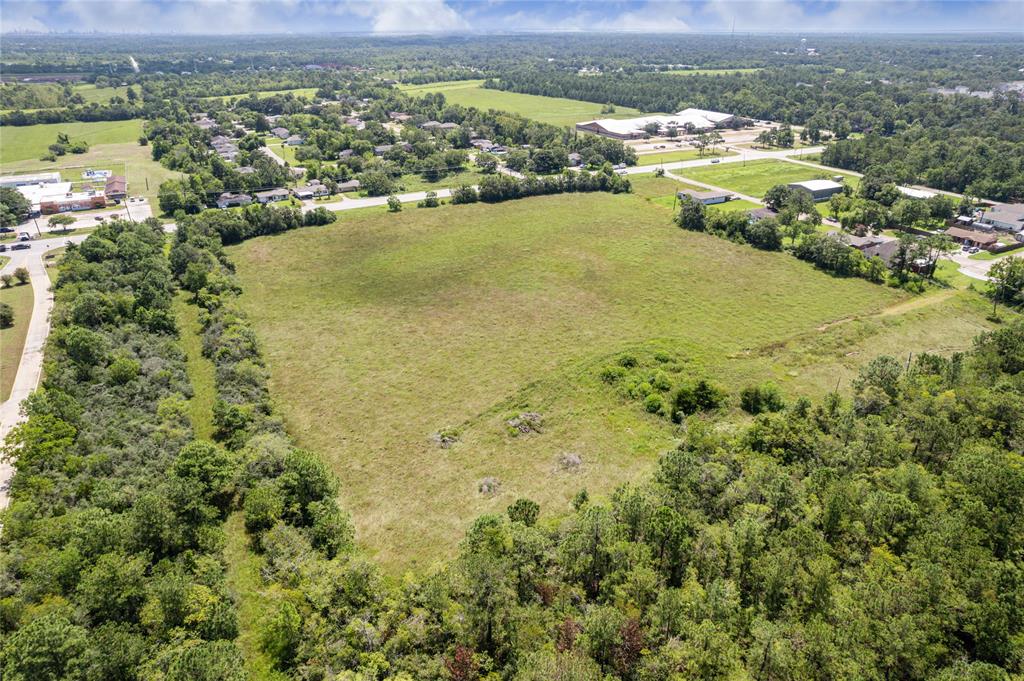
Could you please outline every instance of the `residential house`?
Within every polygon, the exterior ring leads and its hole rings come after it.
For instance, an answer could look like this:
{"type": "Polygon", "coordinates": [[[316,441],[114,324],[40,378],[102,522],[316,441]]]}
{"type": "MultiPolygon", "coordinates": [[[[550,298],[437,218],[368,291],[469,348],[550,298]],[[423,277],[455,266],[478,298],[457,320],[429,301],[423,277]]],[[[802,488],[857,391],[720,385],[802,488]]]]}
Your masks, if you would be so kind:
{"type": "Polygon", "coordinates": [[[346,149],[341,151],[338,155],[339,160],[349,158],[354,155],[354,151],[351,149],[346,149]]]}
{"type": "Polygon", "coordinates": [[[305,143],[305,138],[300,135],[296,134],[290,136],[285,140],[284,144],[290,146],[297,146],[301,145],[305,143]]]}
{"type": "Polygon", "coordinates": [[[330,193],[328,187],[317,180],[311,180],[306,185],[293,189],[292,193],[301,200],[307,200],[320,197],[327,197],[330,193]]]}
{"type": "Polygon", "coordinates": [[[244,175],[250,175],[256,173],[256,168],[249,166],[241,166],[237,168],[237,173],[244,175]]]}
{"type": "Polygon", "coordinates": [[[946,230],[945,234],[958,243],[969,246],[989,249],[999,244],[999,240],[998,236],[994,234],[968,230],[958,227],[951,227],[946,230]]]}
{"type": "Polygon", "coordinates": [[[252,202],[252,198],[249,194],[240,193],[226,192],[219,195],[216,201],[218,208],[223,209],[231,207],[248,205],[252,202]]]}
{"type": "Polygon", "coordinates": [[[765,207],[758,208],[748,211],[747,215],[750,222],[755,222],[764,219],[775,219],[779,214],[775,211],[765,207]]]}
{"type": "Polygon", "coordinates": [[[289,130],[286,128],[280,127],[276,127],[270,130],[271,134],[283,140],[288,138],[290,134],[289,130]]]}
{"type": "Polygon", "coordinates": [[[445,122],[441,123],[438,129],[445,132],[448,132],[460,128],[459,124],[452,122],[445,122]]]}
{"type": "Polygon", "coordinates": [[[396,112],[390,112],[389,115],[390,120],[399,123],[403,123],[411,119],[412,115],[406,113],[396,112]]]}
{"type": "Polygon", "coordinates": [[[288,199],[290,194],[288,190],[283,188],[276,188],[268,190],[254,193],[255,198],[258,203],[265,204],[288,199]]]}
{"type": "Polygon", "coordinates": [[[900,247],[898,240],[888,240],[859,249],[868,260],[874,257],[879,257],[887,267],[891,267],[893,259],[900,247]]]}
{"type": "Polygon", "coordinates": [[[419,125],[420,128],[427,131],[434,131],[440,129],[442,125],[440,122],[434,120],[430,120],[426,122],[419,125]]]}
{"type": "Polygon", "coordinates": [[[1024,204],[998,204],[987,210],[982,214],[980,222],[991,226],[996,229],[1014,232],[1020,232],[1024,231],[1024,204]]]}
{"type": "Polygon", "coordinates": [[[570,166],[575,167],[580,167],[583,163],[582,155],[576,152],[572,152],[568,154],[568,161],[570,166]]]}
{"type": "Polygon", "coordinates": [[[122,176],[116,176],[112,175],[106,179],[104,193],[108,199],[113,201],[118,202],[126,198],[127,194],[127,185],[126,178],[122,176]]]}
{"type": "Polygon", "coordinates": [[[384,145],[378,145],[373,148],[373,152],[375,156],[382,156],[392,149],[394,145],[388,144],[384,145]]]}
{"type": "Polygon", "coordinates": [[[722,203],[729,201],[733,196],[728,192],[714,190],[704,191],[685,189],[677,193],[679,199],[689,198],[699,202],[705,205],[710,205],[722,203]]]}
{"type": "Polygon", "coordinates": [[[361,185],[358,180],[351,180],[347,181],[338,183],[337,187],[339,192],[351,192],[358,191],[361,185]]]}

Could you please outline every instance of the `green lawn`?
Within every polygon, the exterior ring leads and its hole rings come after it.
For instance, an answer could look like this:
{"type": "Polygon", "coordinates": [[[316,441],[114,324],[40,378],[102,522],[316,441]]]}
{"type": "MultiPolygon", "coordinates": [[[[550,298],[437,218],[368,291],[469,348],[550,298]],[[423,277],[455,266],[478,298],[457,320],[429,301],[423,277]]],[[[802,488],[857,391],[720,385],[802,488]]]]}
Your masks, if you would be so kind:
{"type": "Polygon", "coordinates": [[[265,137],[266,146],[280,157],[293,166],[301,166],[301,162],[297,161],[296,152],[297,147],[283,144],[283,141],[276,137],[272,136],[265,137]]]}
{"type": "Polygon", "coordinates": [[[710,211],[719,211],[724,213],[735,212],[744,212],[764,207],[760,204],[756,204],[745,200],[733,200],[724,203],[711,205],[706,208],[710,211]]]}
{"type": "Polygon", "coordinates": [[[773,185],[815,179],[829,179],[835,175],[845,175],[849,184],[855,188],[859,182],[859,177],[825,169],[820,170],[799,164],[773,159],[762,159],[743,163],[736,162],[732,163],[675,170],[675,174],[759,198],[773,185]]]}
{"type": "MultiPolygon", "coordinates": [[[[127,87],[98,87],[94,84],[79,84],[74,87],[74,93],[82,96],[86,104],[94,103],[99,103],[104,104],[108,102],[115,96],[119,96],[123,99],[127,99],[127,87]]],[[[135,88],[138,94],[139,89],[135,88]]]]}
{"type": "Polygon", "coordinates": [[[12,288],[0,288],[0,302],[10,304],[14,312],[14,326],[0,330],[0,401],[7,400],[11,392],[24,346],[33,306],[33,286],[29,283],[22,285],[15,284],[12,288]]]}
{"type": "Polygon", "coordinates": [[[765,252],[673,227],[670,209],[647,199],[678,186],[671,179],[653,178],[637,181],[638,195],[563,195],[497,204],[344,215],[335,225],[253,240],[229,249],[246,292],[241,303],[253,319],[271,370],[271,387],[290,430],[301,445],[322,454],[342,478],[342,504],[352,511],[360,539],[390,570],[427,566],[453,550],[471,520],[482,512],[501,512],[516,496],[531,496],[549,513],[562,513],[580,487],[598,496],[646,472],[678,435],[668,421],[645,414],[636,402],[622,399],[598,378],[601,369],[623,351],[651,354],[657,348],[677,358],[680,376],[711,376],[735,390],[760,377],[775,376],[776,364],[751,360],[752,354],[842,318],[869,315],[907,295],[857,279],[833,278],[786,254],[765,252]],[[544,414],[544,433],[515,439],[506,433],[504,420],[523,410],[544,414]],[[432,433],[450,425],[461,429],[461,443],[444,451],[429,441],[432,433]],[[558,472],[554,460],[566,450],[582,454],[585,466],[575,475],[558,472]],[[477,493],[477,482],[488,475],[502,479],[503,494],[488,500],[477,493]]]}
{"type": "Polygon", "coordinates": [[[703,158],[710,158],[736,155],[722,150],[708,150],[701,154],[698,149],[688,148],[675,150],[650,154],[637,155],[638,165],[643,166],[654,165],[665,163],[703,158]]]}
{"type": "MultiPolygon", "coordinates": [[[[138,146],[136,139],[127,142],[97,144],[84,154],[75,154],[59,157],[55,163],[27,160],[2,164],[0,171],[5,174],[59,170],[66,180],[81,181],[81,171],[86,168],[107,169],[126,176],[130,195],[144,196],[149,199],[155,213],[159,210],[156,202],[159,186],[163,181],[180,177],[180,173],[169,170],[152,159],[150,146],[138,146]]],[[[19,128],[4,128],[14,130],[19,128]]]]}
{"type": "Polygon", "coordinates": [[[0,147],[0,165],[4,165],[3,172],[7,172],[6,165],[13,162],[39,158],[46,153],[49,145],[55,143],[59,132],[67,133],[72,141],[85,140],[91,146],[135,142],[142,133],[142,119],[132,119],[126,121],[82,122],[43,124],[28,126],[4,126],[0,131],[3,141],[0,147]]]}
{"type": "Polygon", "coordinates": [[[641,115],[641,111],[627,107],[617,107],[614,114],[601,114],[602,104],[569,99],[522,94],[482,88],[483,79],[434,83],[423,85],[401,85],[400,89],[413,96],[436,92],[442,92],[449,103],[476,107],[483,110],[492,109],[502,110],[520,114],[538,121],[560,126],[570,126],[583,121],[600,118],[628,118],[641,115]]]}
{"type": "Polygon", "coordinates": [[[449,175],[435,182],[429,182],[420,175],[412,174],[403,175],[398,181],[401,187],[401,193],[420,191],[435,191],[446,188],[456,188],[462,185],[478,185],[482,175],[478,170],[467,169],[457,173],[449,175]]]}

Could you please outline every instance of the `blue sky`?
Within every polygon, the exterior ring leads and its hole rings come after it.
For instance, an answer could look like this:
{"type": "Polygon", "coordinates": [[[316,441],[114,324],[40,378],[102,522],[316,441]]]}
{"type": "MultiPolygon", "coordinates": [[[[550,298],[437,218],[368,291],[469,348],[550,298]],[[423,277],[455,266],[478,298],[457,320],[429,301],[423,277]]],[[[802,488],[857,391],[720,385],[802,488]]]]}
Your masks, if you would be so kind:
{"type": "Polygon", "coordinates": [[[38,31],[194,33],[288,33],[354,32],[375,34],[460,32],[465,33],[537,31],[618,31],[676,33],[738,31],[747,32],[881,32],[1024,31],[1024,0],[959,1],[955,0],[621,0],[560,1],[554,0],[39,0],[0,0],[0,25],[3,31],[38,31]]]}

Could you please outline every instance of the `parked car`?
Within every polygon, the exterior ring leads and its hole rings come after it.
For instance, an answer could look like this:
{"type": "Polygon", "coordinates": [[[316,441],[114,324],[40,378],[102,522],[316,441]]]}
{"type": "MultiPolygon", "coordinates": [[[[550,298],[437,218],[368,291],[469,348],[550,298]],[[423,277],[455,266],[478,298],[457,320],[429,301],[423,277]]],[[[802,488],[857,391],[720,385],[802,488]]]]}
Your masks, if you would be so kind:
{"type": "Polygon", "coordinates": [[[18,242],[20,243],[13,244],[9,249],[13,251],[18,250],[25,250],[31,248],[31,244],[24,242],[18,242]]]}
{"type": "Polygon", "coordinates": [[[32,239],[32,237],[30,233],[26,232],[20,232],[18,236],[18,240],[21,241],[28,241],[32,239]]]}
{"type": "Polygon", "coordinates": [[[972,247],[971,249],[970,247],[969,253],[973,254],[976,253],[980,252],[981,249],[978,247],[972,247]]]}
{"type": "Polygon", "coordinates": [[[0,244],[0,252],[5,252],[9,249],[8,248],[6,244],[0,244]]]}
{"type": "Polygon", "coordinates": [[[105,218],[103,217],[105,216],[97,216],[96,215],[95,220],[99,222],[103,222],[105,218]]]}
{"type": "Polygon", "coordinates": [[[721,159],[715,158],[711,160],[712,165],[713,164],[716,164],[721,162],[721,159]]]}
{"type": "Polygon", "coordinates": [[[0,233],[10,233],[14,231],[14,229],[9,227],[0,227],[0,233]]]}

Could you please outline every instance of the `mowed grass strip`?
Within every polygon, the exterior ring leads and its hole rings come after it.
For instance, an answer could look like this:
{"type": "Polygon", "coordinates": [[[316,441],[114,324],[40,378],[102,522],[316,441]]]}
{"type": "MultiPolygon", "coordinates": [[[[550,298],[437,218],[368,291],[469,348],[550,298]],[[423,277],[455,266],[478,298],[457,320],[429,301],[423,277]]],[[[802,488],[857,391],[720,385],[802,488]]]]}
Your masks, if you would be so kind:
{"type": "Polygon", "coordinates": [[[698,149],[689,148],[657,153],[637,155],[637,165],[644,166],[705,158],[712,158],[726,156],[731,156],[735,154],[721,150],[706,150],[702,155],[698,149]]]}
{"type": "Polygon", "coordinates": [[[601,114],[602,104],[571,99],[523,94],[483,88],[483,79],[432,83],[424,85],[401,85],[400,89],[413,97],[438,92],[443,93],[448,103],[472,106],[482,110],[494,109],[517,113],[537,121],[559,126],[570,126],[583,121],[602,118],[629,118],[643,115],[639,110],[627,107],[616,107],[616,112],[611,114],[601,114]]]}
{"type": "Polygon", "coordinates": [[[0,302],[10,304],[14,313],[14,323],[12,327],[0,329],[0,401],[6,401],[10,395],[21,359],[33,306],[33,291],[31,283],[16,285],[10,288],[0,288],[0,302]]]}
{"type": "MultiPolygon", "coordinates": [[[[91,145],[112,144],[135,142],[142,133],[142,119],[132,119],[123,121],[81,122],[42,124],[27,126],[0,126],[0,165],[31,159],[37,160],[47,152],[48,147],[56,142],[58,133],[66,133],[72,141],[83,140],[91,145]]],[[[8,172],[5,166],[2,172],[8,172]]]]}
{"type": "Polygon", "coordinates": [[[844,175],[846,183],[853,187],[858,186],[859,177],[828,169],[821,169],[777,159],[760,159],[742,163],[736,162],[682,169],[671,171],[675,174],[702,182],[756,197],[763,197],[766,191],[774,185],[816,179],[829,179],[837,175],[844,175]]]}
{"type": "Polygon", "coordinates": [[[621,398],[599,379],[600,370],[624,351],[663,350],[680,359],[684,376],[725,376],[730,357],[807,332],[836,319],[876,311],[904,294],[859,280],[833,278],[786,254],[768,253],[671,226],[671,211],[633,195],[588,194],[541,197],[495,205],[449,206],[347,216],[334,225],[253,240],[229,249],[245,291],[241,303],[253,320],[271,370],[271,388],[289,428],[301,445],[320,453],[341,477],[341,503],[352,512],[360,541],[391,571],[425,567],[451,554],[472,520],[483,512],[501,512],[518,496],[534,498],[547,514],[563,513],[579,488],[599,496],[644,473],[679,435],[665,419],[645,414],[638,403],[621,398]],[[504,421],[521,411],[538,411],[545,417],[544,433],[511,438],[504,421]],[[450,426],[461,430],[461,441],[447,451],[431,443],[431,434],[450,426]],[[580,453],[585,463],[577,473],[562,473],[555,461],[564,452],[580,453]],[[490,499],[478,493],[478,482],[489,475],[501,479],[502,493],[490,499]]]}

